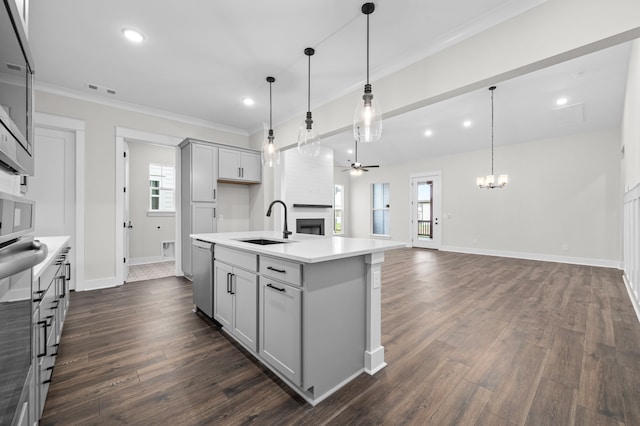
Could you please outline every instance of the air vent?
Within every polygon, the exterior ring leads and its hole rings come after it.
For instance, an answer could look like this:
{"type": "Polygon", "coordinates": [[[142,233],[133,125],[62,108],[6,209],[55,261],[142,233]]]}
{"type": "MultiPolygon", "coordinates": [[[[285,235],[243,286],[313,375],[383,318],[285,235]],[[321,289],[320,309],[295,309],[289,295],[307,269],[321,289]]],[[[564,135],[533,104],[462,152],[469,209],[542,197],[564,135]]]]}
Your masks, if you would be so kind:
{"type": "Polygon", "coordinates": [[[565,126],[566,125],[580,124],[584,122],[584,104],[580,103],[559,108],[553,109],[554,120],[557,124],[565,126]]]}
{"type": "Polygon", "coordinates": [[[87,88],[93,91],[99,92],[104,94],[115,95],[116,95],[116,91],[113,89],[111,89],[91,83],[87,83],[87,88]]]}
{"type": "Polygon", "coordinates": [[[11,70],[21,72],[23,71],[23,68],[19,65],[8,63],[6,63],[6,67],[11,70]]]}

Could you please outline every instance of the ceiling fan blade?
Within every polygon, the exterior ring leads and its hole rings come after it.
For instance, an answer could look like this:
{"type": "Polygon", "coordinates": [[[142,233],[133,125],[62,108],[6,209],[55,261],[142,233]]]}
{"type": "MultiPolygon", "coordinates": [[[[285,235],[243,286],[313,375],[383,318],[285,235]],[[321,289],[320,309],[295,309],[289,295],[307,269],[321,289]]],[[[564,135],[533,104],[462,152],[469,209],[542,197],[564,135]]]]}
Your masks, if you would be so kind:
{"type": "Polygon", "coordinates": [[[363,167],[359,169],[363,171],[365,172],[368,172],[369,170],[363,167]]]}
{"type": "Polygon", "coordinates": [[[361,166],[364,168],[377,168],[381,166],[378,165],[369,165],[365,166],[361,166]]]}
{"type": "Polygon", "coordinates": [[[345,168],[347,169],[343,169],[342,172],[353,170],[350,168],[345,168]]]}

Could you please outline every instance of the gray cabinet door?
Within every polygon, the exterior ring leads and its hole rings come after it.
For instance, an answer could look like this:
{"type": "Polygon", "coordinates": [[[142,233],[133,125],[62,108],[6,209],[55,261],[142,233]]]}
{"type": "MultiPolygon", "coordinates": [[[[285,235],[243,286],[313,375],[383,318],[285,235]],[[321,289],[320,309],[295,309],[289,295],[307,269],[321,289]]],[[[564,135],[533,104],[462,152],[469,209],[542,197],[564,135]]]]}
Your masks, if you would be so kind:
{"type": "Polygon", "coordinates": [[[232,330],[233,316],[233,295],[230,290],[231,282],[230,276],[233,272],[233,268],[230,266],[220,262],[216,261],[214,263],[214,317],[222,326],[232,330]]]}
{"type": "Polygon", "coordinates": [[[240,163],[241,155],[239,151],[224,149],[219,149],[219,163],[218,174],[220,179],[241,180],[241,165],[240,163]]]}
{"type": "Polygon", "coordinates": [[[215,233],[217,229],[216,208],[216,203],[192,203],[192,228],[190,233],[200,234],[205,233],[215,233]]]}
{"type": "Polygon", "coordinates": [[[234,315],[233,334],[242,342],[254,351],[257,351],[257,275],[237,268],[233,268],[233,279],[234,307],[234,315]]]}
{"type": "Polygon", "coordinates": [[[215,202],[217,197],[217,177],[218,155],[218,148],[210,146],[206,146],[193,144],[191,155],[191,172],[192,194],[192,201],[199,202],[215,202]]]}
{"type": "Polygon", "coordinates": [[[241,164],[242,174],[243,180],[247,181],[260,182],[261,180],[261,156],[258,154],[246,153],[242,153],[241,160],[241,164]]]}
{"type": "Polygon", "coordinates": [[[296,385],[301,385],[301,290],[280,282],[260,277],[260,348],[259,353],[260,357],[271,365],[296,385]]]}

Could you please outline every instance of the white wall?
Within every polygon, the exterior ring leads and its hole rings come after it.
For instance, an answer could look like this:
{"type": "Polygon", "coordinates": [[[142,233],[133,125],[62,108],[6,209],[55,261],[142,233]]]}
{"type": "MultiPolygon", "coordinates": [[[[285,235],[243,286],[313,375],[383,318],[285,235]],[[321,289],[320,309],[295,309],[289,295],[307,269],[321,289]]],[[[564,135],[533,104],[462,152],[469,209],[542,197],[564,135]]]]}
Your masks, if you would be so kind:
{"type": "Polygon", "coordinates": [[[82,120],[86,123],[85,134],[86,149],[85,156],[86,182],[85,235],[85,264],[87,281],[100,281],[100,286],[105,286],[112,282],[115,284],[115,241],[116,237],[115,220],[115,199],[116,195],[115,180],[115,127],[121,127],[181,138],[190,137],[242,147],[248,147],[249,140],[247,136],[222,131],[115,107],[36,90],[35,106],[36,112],[43,112],[82,120]]]}
{"type": "Polygon", "coordinates": [[[567,137],[498,147],[495,152],[497,172],[509,174],[510,183],[504,189],[482,190],[475,185],[476,176],[486,174],[490,161],[490,150],[485,150],[420,160],[394,167],[383,167],[358,177],[352,177],[350,202],[352,234],[357,237],[368,237],[370,233],[370,183],[390,182],[390,231],[392,240],[409,241],[410,175],[422,172],[440,170],[442,174],[442,244],[444,250],[450,250],[560,260],[570,262],[619,267],[621,255],[621,194],[619,149],[620,133],[618,129],[574,135],[567,137]]]}
{"type": "Polygon", "coordinates": [[[174,148],[135,142],[128,142],[129,148],[130,184],[130,216],[133,227],[130,233],[130,250],[129,255],[131,264],[145,263],[162,260],[162,241],[175,241],[175,216],[148,216],[149,204],[149,164],[173,165],[175,168],[175,159],[174,148]]]}
{"type": "Polygon", "coordinates": [[[218,183],[217,215],[218,219],[217,224],[217,228],[218,232],[238,232],[250,230],[250,187],[255,185],[230,184],[218,183]]]}

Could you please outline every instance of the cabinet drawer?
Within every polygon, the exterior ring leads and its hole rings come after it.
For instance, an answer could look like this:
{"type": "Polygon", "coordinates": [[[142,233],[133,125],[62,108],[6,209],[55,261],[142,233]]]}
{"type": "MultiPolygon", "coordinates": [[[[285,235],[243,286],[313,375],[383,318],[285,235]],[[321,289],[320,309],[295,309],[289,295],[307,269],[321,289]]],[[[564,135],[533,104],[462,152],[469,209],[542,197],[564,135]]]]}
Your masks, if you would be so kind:
{"type": "Polygon", "coordinates": [[[302,266],[301,264],[289,261],[283,259],[260,256],[260,274],[269,277],[298,286],[302,286],[302,266]]]}
{"type": "Polygon", "coordinates": [[[257,256],[258,255],[242,251],[232,249],[218,245],[215,245],[214,250],[214,258],[222,262],[245,269],[249,271],[256,272],[257,270],[257,256]]]}

